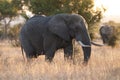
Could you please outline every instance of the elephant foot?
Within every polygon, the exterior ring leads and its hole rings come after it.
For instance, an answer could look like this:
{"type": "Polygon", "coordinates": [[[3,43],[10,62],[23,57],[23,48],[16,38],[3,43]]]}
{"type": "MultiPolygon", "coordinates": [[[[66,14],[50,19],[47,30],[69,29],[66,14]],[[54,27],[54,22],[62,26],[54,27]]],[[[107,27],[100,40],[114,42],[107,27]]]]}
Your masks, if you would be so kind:
{"type": "Polygon", "coordinates": [[[50,64],[53,60],[53,57],[49,57],[45,56],[45,60],[46,62],[50,62],[50,64]]]}
{"type": "Polygon", "coordinates": [[[84,61],[82,64],[85,66],[87,66],[88,62],[89,61],[84,61]]]}
{"type": "Polygon", "coordinates": [[[72,55],[66,54],[64,54],[64,58],[65,62],[67,60],[72,60],[73,59],[72,55]]]}

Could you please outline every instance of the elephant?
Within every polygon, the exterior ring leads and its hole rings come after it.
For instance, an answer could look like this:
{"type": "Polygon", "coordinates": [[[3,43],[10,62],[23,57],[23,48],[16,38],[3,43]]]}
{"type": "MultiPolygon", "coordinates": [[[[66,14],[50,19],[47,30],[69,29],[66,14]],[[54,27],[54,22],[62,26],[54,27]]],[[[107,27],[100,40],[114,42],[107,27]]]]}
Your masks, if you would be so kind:
{"type": "Polygon", "coordinates": [[[72,14],[60,13],[62,14],[58,14],[50,16],[44,16],[38,15],[34,16],[27,21],[21,29],[20,32],[19,38],[21,45],[22,48],[24,49],[27,59],[36,58],[40,55],[45,55],[45,60],[48,61],[52,62],[54,57],[55,53],[57,50],[62,48],[64,51],[64,57],[72,59],[73,51],[73,47],[72,40],[75,39],[82,47],[82,48],[84,55],[84,59],[83,61],[87,63],[89,61],[91,54],[91,40],[89,36],[87,28],[87,24],[85,20],[81,15],[76,14],[72,14]]]}
{"type": "Polygon", "coordinates": [[[109,44],[109,41],[113,38],[114,34],[114,27],[112,26],[106,25],[102,25],[100,29],[99,30],[101,36],[104,44],[109,44]]]}

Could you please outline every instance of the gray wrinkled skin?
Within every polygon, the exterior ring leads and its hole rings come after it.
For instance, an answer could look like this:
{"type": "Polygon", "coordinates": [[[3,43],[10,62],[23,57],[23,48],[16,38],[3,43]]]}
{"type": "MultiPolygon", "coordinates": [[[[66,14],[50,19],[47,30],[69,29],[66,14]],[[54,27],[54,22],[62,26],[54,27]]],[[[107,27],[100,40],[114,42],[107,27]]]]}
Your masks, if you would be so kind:
{"type": "Polygon", "coordinates": [[[70,58],[72,59],[73,52],[73,48],[72,39],[76,39],[74,40],[79,41],[83,44],[88,46],[90,47],[86,47],[82,46],[83,51],[84,55],[84,60],[86,63],[89,59],[91,54],[91,42],[86,28],[87,26],[87,25],[84,18],[82,16],[75,14],[57,14],[57,15],[45,17],[46,16],[35,16],[29,19],[22,28],[20,32],[20,39],[21,45],[25,52],[27,59],[30,59],[34,57],[36,58],[40,55],[45,55],[45,59],[49,61],[52,61],[53,57],[54,57],[55,53],[58,49],[64,49],[64,54],[65,58],[70,58]]]}

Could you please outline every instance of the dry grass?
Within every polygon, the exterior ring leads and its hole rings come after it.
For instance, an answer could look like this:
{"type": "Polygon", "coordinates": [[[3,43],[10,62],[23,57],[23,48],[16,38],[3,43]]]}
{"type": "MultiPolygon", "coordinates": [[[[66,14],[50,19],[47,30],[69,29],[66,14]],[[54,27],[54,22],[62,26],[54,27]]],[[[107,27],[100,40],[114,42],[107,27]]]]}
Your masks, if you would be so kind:
{"type": "Polygon", "coordinates": [[[120,48],[115,48],[113,49],[109,47],[98,47],[92,46],[92,55],[88,65],[87,66],[83,66],[82,63],[83,57],[82,52],[79,56],[79,59],[77,55],[76,57],[77,59],[75,60],[76,64],[75,65],[70,62],[64,61],[63,54],[63,52],[62,51],[58,51],[55,56],[54,61],[52,64],[50,64],[44,61],[44,56],[40,56],[39,58],[35,59],[29,63],[25,63],[22,56],[20,48],[15,48],[6,43],[3,43],[3,41],[0,45],[0,80],[120,80],[120,54],[119,50],[120,48]]]}

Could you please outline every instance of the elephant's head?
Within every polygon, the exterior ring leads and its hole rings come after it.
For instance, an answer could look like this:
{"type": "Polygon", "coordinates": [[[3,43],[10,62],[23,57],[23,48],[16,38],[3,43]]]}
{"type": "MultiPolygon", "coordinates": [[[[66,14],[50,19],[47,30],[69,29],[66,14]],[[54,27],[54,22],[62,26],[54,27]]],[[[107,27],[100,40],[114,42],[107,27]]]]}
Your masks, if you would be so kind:
{"type": "Polygon", "coordinates": [[[109,44],[110,39],[114,36],[114,27],[106,25],[102,25],[99,31],[102,38],[104,44],[109,44]]]}
{"type": "Polygon", "coordinates": [[[87,25],[85,20],[82,16],[75,14],[70,15],[72,14],[57,14],[59,15],[55,15],[49,22],[49,30],[51,31],[63,39],[67,41],[69,41],[74,38],[77,40],[75,41],[78,41],[82,47],[84,55],[84,60],[86,63],[89,59],[91,54],[91,41],[89,36],[88,33],[87,28],[86,30],[87,25]]]}

